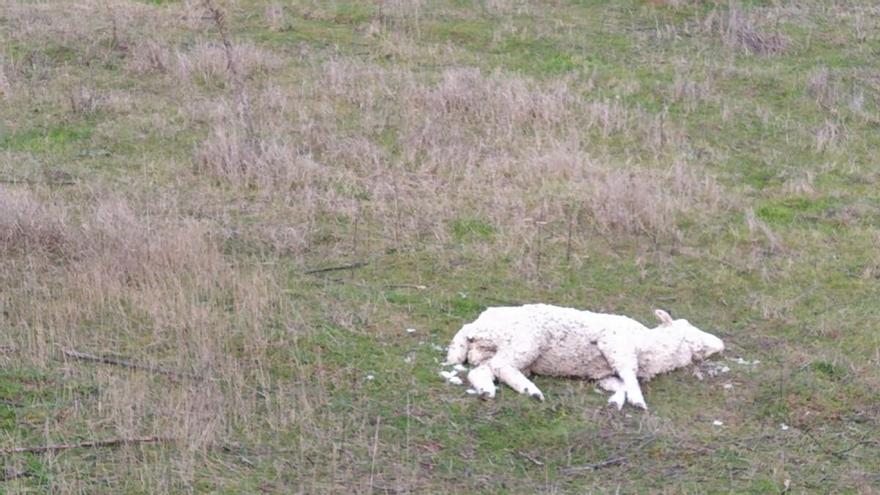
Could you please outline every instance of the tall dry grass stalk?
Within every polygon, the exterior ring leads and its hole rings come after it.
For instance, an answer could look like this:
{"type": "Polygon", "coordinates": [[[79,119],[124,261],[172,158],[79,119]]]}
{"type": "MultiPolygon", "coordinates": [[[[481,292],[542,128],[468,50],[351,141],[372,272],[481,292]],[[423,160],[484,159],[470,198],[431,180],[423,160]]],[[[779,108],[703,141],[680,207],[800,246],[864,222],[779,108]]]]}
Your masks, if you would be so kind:
{"type": "Polygon", "coordinates": [[[772,55],[785,52],[789,47],[791,43],[790,39],[774,27],[767,24],[780,15],[767,16],[768,9],[759,9],[747,10],[738,2],[730,2],[725,10],[714,10],[706,18],[703,23],[705,29],[717,33],[725,46],[748,53],[759,55],[772,55]]]}
{"type": "Polygon", "coordinates": [[[5,61],[5,58],[0,54],[0,99],[10,99],[12,96],[12,85],[9,77],[7,74],[9,70],[5,61]]]}
{"type": "Polygon", "coordinates": [[[0,186],[0,248],[6,257],[33,252],[54,253],[66,253],[68,246],[72,240],[67,224],[67,214],[62,208],[40,201],[29,190],[0,186]]]}
{"type": "MultiPolygon", "coordinates": [[[[207,86],[226,86],[232,83],[233,76],[228,69],[231,62],[242,78],[248,78],[260,73],[279,68],[282,63],[280,59],[272,53],[248,43],[240,43],[232,44],[228,53],[225,47],[215,43],[203,42],[185,51],[177,51],[176,56],[177,74],[181,80],[192,82],[207,86]]],[[[160,50],[154,54],[158,62],[162,62],[163,56],[160,50]]]]}
{"type": "Polygon", "coordinates": [[[844,126],[839,122],[828,119],[815,132],[815,149],[818,153],[836,149],[842,140],[844,140],[846,135],[844,126]]]}

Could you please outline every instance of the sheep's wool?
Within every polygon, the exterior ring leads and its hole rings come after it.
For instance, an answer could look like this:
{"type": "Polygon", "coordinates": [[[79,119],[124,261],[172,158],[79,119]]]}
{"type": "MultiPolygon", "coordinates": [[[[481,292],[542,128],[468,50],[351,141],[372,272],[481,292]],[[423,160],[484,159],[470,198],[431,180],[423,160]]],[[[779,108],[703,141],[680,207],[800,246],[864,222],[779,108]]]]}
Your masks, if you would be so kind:
{"type": "Polygon", "coordinates": [[[661,324],[657,329],[649,329],[637,321],[624,316],[597,313],[543,304],[531,304],[526,306],[489,308],[472,323],[464,325],[454,338],[448,352],[447,361],[451,363],[469,363],[475,367],[467,377],[477,391],[486,396],[494,396],[494,378],[500,379],[518,391],[543,400],[543,394],[524,374],[534,373],[543,375],[581,377],[599,380],[599,386],[615,393],[609,401],[621,408],[624,399],[639,407],[645,407],[637,379],[648,380],[657,374],[684,366],[723,350],[724,345],[720,339],[698,329],[685,320],[674,320],[663,310],[655,310],[661,324]]]}

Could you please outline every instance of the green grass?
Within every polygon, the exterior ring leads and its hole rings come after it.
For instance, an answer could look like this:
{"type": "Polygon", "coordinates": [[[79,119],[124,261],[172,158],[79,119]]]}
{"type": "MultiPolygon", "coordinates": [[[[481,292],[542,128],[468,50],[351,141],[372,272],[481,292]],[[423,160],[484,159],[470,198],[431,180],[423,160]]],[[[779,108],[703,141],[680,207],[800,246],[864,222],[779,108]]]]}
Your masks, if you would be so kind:
{"type": "MultiPolygon", "coordinates": [[[[880,491],[880,414],[877,409],[880,302],[880,194],[876,36],[868,2],[793,5],[759,1],[737,4],[757,32],[787,35],[790,48],[768,56],[725,45],[718,25],[732,7],[705,2],[474,2],[282,1],[277,26],[266,17],[270,2],[246,0],[223,6],[230,39],[273,51],[283,63],[235,84],[199,84],[177,74],[175,51],[219,40],[216,23],[176,1],[145,0],[135,6],[78,4],[75,24],[66,9],[16,0],[0,23],[0,66],[13,91],[0,101],[0,193],[0,315],[0,448],[173,432],[178,442],[3,456],[6,468],[28,476],[0,483],[0,493],[776,493],[866,493],[880,491]],[[685,368],[643,384],[649,411],[613,410],[587,380],[534,377],[548,400],[539,404],[502,385],[495,400],[481,401],[438,376],[451,335],[489,306],[543,302],[623,314],[653,325],[652,309],[661,307],[726,340],[725,373],[700,378],[685,368]],[[589,209],[591,189],[613,170],[625,178],[657,180],[679,209],[665,224],[669,230],[601,228],[589,209]],[[267,183],[242,185],[196,167],[197,150],[216,127],[244,136],[225,144],[252,146],[240,167],[265,166],[267,183]],[[195,380],[62,358],[66,346],[201,375],[195,380]],[[477,67],[484,102],[438,92],[446,70],[477,67]],[[679,161],[701,179],[715,179],[718,205],[676,186],[672,164],[679,161]],[[63,242],[27,222],[43,213],[34,203],[65,210],[63,242]],[[169,61],[167,70],[136,71],[152,40],[169,61]],[[97,110],[78,114],[70,98],[78,87],[93,90],[97,110]],[[565,118],[540,113],[565,89],[573,98],[565,118]],[[821,68],[829,69],[828,97],[816,97],[809,80],[821,68]],[[74,173],[74,182],[49,180],[25,168],[74,173]],[[829,121],[840,133],[820,151],[817,135],[829,121]],[[503,78],[518,79],[507,94],[494,94],[503,78]],[[120,47],[107,43],[116,14],[120,47]],[[45,257],[33,243],[58,242],[45,257]],[[359,267],[303,273],[358,261],[359,267]],[[682,89],[685,82],[702,92],[696,98],[682,89]],[[131,211],[113,215],[120,201],[131,211]]],[[[640,204],[659,215],[665,202],[640,204]]]]}
{"type": "Polygon", "coordinates": [[[71,151],[75,148],[81,149],[83,142],[89,140],[94,130],[90,125],[61,125],[12,133],[0,138],[0,149],[34,153],[54,153],[59,154],[71,151]]]}

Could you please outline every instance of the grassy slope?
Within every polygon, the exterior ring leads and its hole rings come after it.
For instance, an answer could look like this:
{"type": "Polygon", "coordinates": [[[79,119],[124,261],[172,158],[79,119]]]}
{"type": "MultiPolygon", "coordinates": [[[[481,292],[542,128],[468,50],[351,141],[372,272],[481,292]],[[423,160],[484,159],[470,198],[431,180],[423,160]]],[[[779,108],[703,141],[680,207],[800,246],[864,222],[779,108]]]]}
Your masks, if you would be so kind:
{"type": "MultiPolygon", "coordinates": [[[[194,151],[209,132],[209,111],[188,108],[234,92],[223,77],[182,86],[173,74],[127,70],[134,49],[114,49],[106,12],[96,16],[94,36],[51,33],[22,40],[14,19],[0,20],[4,60],[16,93],[0,106],[0,158],[3,172],[44,200],[68,205],[72,219],[85,218],[98,196],[122,196],[147,218],[197,218],[206,223],[230,276],[181,282],[184,291],[197,291],[208,322],[225,322],[218,347],[192,368],[216,376],[220,428],[211,423],[212,407],[186,402],[200,386],[57,359],[58,346],[73,345],[181,366],[191,365],[172,348],[198,338],[199,318],[183,310],[166,322],[139,298],[136,282],[120,287],[133,295],[119,302],[93,301],[87,287],[62,290],[51,274],[73,260],[27,265],[21,252],[8,251],[3,261],[3,370],[0,376],[0,429],[5,447],[181,429],[188,437],[180,444],[4,457],[8,469],[26,470],[30,476],[2,484],[7,491],[172,492],[428,492],[773,492],[790,483],[794,492],[867,492],[880,489],[878,318],[880,214],[876,167],[878,108],[876,19],[858,6],[746,4],[747,28],[787,38],[782,53],[755,54],[726,32],[729,10],[707,4],[656,6],[635,2],[429,2],[414,4],[297,1],[268,16],[265,3],[241,1],[226,17],[233,39],[272,51],[282,61],[246,79],[252,89],[274,84],[291,94],[322,83],[322,63],[335,58],[436,82],[448,68],[466,66],[541,83],[560,80],[588,101],[613,101],[667,125],[671,133],[652,145],[635,124],[610,134],[564,121],[558,131],[613,166],[662,169],[681,157],[718,181],[724,204],[701,216],[699,202],[673,221],[675,235],[595,229],[589,218],[578,223],[573,252],[566,253],[566,218],[549,218],[548,232],[463,208],[429,232],[390,242],[401,227],[377,215],[358,225],[337,210],[312,215],[308,247],[285,252],[253,234],[298,212],[284,201],[194,170],[194,151]],[[654,306],[663,306],[726,339],[729,359],[760,360],[758,365],[729,364],[729,373],[699,381],[686,370],[661,377],[644,386],[651,412],[611,411],[587,381],[536,378],[548,400],[538,404],[502,388],[496,401],[481,402],[438,379],[440,349],[460,325],[489,305],[539,301],[624,313],[649,323],[654,306]],[[237,310],[264,286],[275,294],[259,304],[258,339],[237,310]],[[305,276],[302,268],[368,258],[369,267],[305,276]],[[56,308],[59,296],[96,305],[92,313],[64,319],[78,310],[56,308]],[[196,440],[202,427],[211,430],[211,441],[234,446],[219,450],[196,440]],[[44,181],[62,171],[75,179],[72,187],[44,181]],[[516,250],[518,228],[534,233],[516,250]],[[225,368],[219,352],[231,354],[238,368],[225,368]],[[598,470],[576,468],[625,457],[598,470]],[[231,397],[249,397],[240,410],[228,403],[231,397]],[[81,95],[80,86],[98,95],[97,105],[81,95]],[[52,316],[40,317],[41,305],[52,305],[52,316]],[[191,410],[195,427],[179,425],[191,410]],[[823,67],[827,81],[810,82],[823,67]]],[[[374,123],[381,111],[340,96],[326,109],[302,108],[325,126],[319,141],[362,135],[406,169],[406,121],[400,109],[390,110],[383,126],[374,123]]],[[[209,22],[192,29],[175,23],[155,29],[164,44],[184,49],[219,36],[209,22]]],[[[131,7],[177,19],[184,8],[179,2],[113,3],[117,15],[131,7]]],[[[133,46],[152,30],[130,21],[120,35],[133,46]]],[[[527,198],[535,204],[561,184],[527,198]]],[[[177,293],[159,284],[157,299],[177,293]]]]}

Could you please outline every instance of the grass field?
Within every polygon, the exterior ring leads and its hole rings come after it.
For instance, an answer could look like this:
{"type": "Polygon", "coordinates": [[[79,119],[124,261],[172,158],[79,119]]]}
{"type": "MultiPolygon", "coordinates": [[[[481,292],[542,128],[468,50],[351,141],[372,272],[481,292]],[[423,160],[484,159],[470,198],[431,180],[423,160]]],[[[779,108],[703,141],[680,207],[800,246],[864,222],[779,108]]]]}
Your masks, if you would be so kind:
{"type": "Polygon", "coordinates": [[[0,493],[880,493],[880,147],[880,10],[874,1],[747,1],[301,0],[267,2],[252,0],[5,0],[0,6],[0,444],[5,471],[0,493]],[[588,381],[536,377],[548,400],[538,404],[502,386],[496,400],[481,401],[439,378],[445,346],[457,330],[487,307],[538,301],[629,315],[653,327],[653,308],[661,307],[726,340],[722,374],[678,370],[643,386],[650,411],[612,409],[588,381]],[[9,449],[153,436],[157,441],[12,454],[9,449]],[[75,359],[64,351],[77,351],[147,366],[153,371],[75,359]]]}

